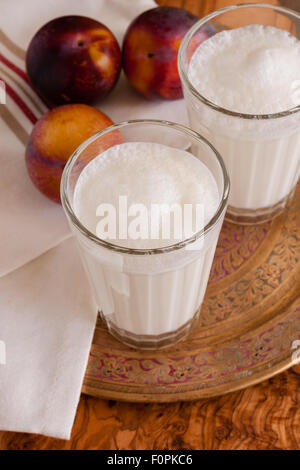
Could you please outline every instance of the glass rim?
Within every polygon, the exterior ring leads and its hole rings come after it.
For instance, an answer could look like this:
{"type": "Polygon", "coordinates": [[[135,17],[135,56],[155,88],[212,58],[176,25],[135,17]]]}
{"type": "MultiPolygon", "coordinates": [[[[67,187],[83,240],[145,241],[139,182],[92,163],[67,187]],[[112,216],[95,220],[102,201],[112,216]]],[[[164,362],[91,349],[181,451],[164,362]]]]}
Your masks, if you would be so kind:
{"type": "Polygon", "coordinates": [[[208,140],[195,131],[183,125],[169,121],[152,119],[138,119],[119,122],[110,126],[94,134],[83,142],[73,153],[68,160],[64,168],[61,180],[60,191],[62,206],[68,217],[75,226],[83,235],[102,247],[112,250],[112,251],[124,254],[145,255],[160,254],[174,251],[182,248],[194,242],[201,237],[206,235],[217,223],[222,215],[227,204],[230,187],[230,181],[224,161],[219,153],[208,140]],[[99,137],[108,133],[128,126],[132,126],[137,124],[149,124],[172,128],[194,138],[209,147],[220,166],[223,178],[223,191],[220,197],[220,202],[214,214],[207,224],[202,229],[192,236],[176,243],[162,247],[145,249],[130,248],[112,243],[98,237],[86,228],[79,220],[74,212],[67,193],[67,188],[70,172],[80,154],[84,150],[99,137]]]}
{"type": "Polygon", "coordinates": [[[263,3],[247,3],[243,4],[237,4],[219,9],[207,15],[195,23],[189,30],[184,37],[180,46],[178,56],[178,69],[181,80],[188,88],[192,94],[202,102],[217,111],[230,116],[251,120],[251,119],[262,120],[282,118],[296,113],[300,111],[300,104],[287,110],[275,113],[263,114],[253,114],[236,112],[218,105],[207,98],[197,91],[195,87],[191,83],[187,75],[185,65],[186,51],[190,40],[196,31],[210,20],[224,13],[243,8],[266,8],[275,10],[282,13],[286,13],[300,20],[300,14],[294,10],[280,6],[263,3]]]}

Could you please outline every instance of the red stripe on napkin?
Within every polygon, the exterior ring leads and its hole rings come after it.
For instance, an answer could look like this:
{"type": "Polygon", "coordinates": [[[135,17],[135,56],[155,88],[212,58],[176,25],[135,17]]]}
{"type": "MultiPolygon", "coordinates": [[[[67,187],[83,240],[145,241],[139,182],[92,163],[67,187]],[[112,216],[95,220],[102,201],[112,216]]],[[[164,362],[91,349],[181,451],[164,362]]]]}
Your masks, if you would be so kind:
{"type": "Polygon", "coordinates": [[[12,62],[0,53],[0,61],[5,65],[12,71],[26,82],[27,84],[39,98],[49,110],[49,106],[46,102],[36,90],[32,86],[26,73],[12,62]]]}
{"type": "Polygon", "coordinates": [[[20,77],[32,88],[32,85],[31,85],[29,80],[28,77],[24,71],[14,64],[0,53],[0,61],[13,71],[20,77]]]}
{"type": "Polygon", "coordinates": [[[22,111],[24,114],[30,121],[33,125],[37,122],[38,119],[27,105],[22,99],[16,92],[5,80],[1,79],[5,84],[7,94],[8,94],[22,111]]]}

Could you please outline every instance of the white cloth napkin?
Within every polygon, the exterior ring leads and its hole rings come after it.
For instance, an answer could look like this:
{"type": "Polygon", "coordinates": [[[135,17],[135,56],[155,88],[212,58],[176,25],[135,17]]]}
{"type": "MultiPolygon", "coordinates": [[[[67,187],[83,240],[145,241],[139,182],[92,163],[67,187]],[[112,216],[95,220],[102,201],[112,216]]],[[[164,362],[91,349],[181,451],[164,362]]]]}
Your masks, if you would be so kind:
{"type": "Polygon", "coordinates": [[[76,241],[72,238],[14,272],[0,279],[0,340],[5,343],[6,355],[5,361],[0,359],[0,429],[5,430],[39,433],[68,439],[76,410],[91,343],[96,317],[96,311],[77,251],[76,241]]]}
{"type": "MultiPolygon", "coordinates": [[[[67,14],[77,14],[93,17],[108,25],[120,40],[131,20],[142,11],[154,7],[155,3],[151,0],[55,0],[44,2],[37,0],[1,0],[0,37],[0,79],[5,79],[10,91],[6,104],[0,104],[1,169],[0,174],[0,320],[0,429],[39,433],[62,438],[69,438],[76,410],[94,328],[96,315],[86,278],[81,266],[75,242],[70,235],[61,207],[49,201],[34,188],[27,175],[24,163],[25,144],[34,122],[46,109],[27,83],[24,73],[24,52],[32,36],[39,27],[52,18],[67,14]]],[[[123,79],[100,108],[117,121],[125,119],[143,117],[165,118],[180,121],[186,120],[183,101],[152,103],[137,95],[123,79]]]]}

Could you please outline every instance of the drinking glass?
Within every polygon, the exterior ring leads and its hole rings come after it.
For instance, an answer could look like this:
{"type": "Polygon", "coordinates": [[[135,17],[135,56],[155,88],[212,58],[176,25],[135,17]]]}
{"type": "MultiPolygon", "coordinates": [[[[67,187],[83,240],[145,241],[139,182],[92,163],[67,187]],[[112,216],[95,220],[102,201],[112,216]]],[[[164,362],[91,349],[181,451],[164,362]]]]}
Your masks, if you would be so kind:
{"type": "MultiPolygon", "coordinates": [[[[135,347],[149,349],[165,347],[184,337],[190,330],[198,316],[206,288],[220,230],[226,209],[229,190],[229,180],[224,163],[220,155],[208,141],[196,132],[184,126],[166,121],[146,120],[135,120],[114,125],[99,132],[87,140],[76,150],[67,163],[63,173],[61,185],[61,196],[62,204],[71,228],[77,239],[85,268],[92,287],[97,307],[111,334],[126,344],[135,347]],[[212,217],[202,229],[187,239],[160,248],[136,249],[120,246],[110,240],[99,238],[82,224],[74,212],[74,190],[80,174],[87,165],[109,147],[120,144],[120,142],[153,142],[184,150],[194,157],[199,158],[210,170],[217,184],[219,196],[218,207],[212,217]]],[[[122,190],[116,186],[116,194],[122,190]]]]}
{"type": "Polygon", "coordinates": [[[265,4],[243,4],[232,6],[218,10],[200,20],[189,30],[181,44],[178,57],[178,66],[191,128],[205,136],[221,154],[225,162],[231,182],[231,190],[226,218],[233,222],[245,224],[260,223],[267,221],[278,215],[286,206],[292,197],[299,178],[300,164],[300,80],[292,85],[296,105],[291,109],[273,114],[244,114],[220,107],[199,93],[190,82],[188,75],[190,61],[196,48],[207,35],[252,24],[259,24],[271,26],[286,30],[298,38],[300,34],[300,17],[298,13],[282,7],[265,4]]]}

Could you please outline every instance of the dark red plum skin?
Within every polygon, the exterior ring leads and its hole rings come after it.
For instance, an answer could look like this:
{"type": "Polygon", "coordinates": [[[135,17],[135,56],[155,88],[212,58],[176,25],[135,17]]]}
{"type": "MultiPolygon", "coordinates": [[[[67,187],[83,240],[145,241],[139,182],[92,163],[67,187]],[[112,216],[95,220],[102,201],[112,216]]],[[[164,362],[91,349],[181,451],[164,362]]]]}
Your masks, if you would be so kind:
{"type": "Polygon", "coordinates": [[[43,26],[35,35],[29,45],[26,56],[26,67],[29,78],[33,86],[50,106],[71,103],[92,103],[101,99],[111,91],[118,79],[121,67],[121,55],[119,46],[116,39],[110,30],[104,25],[90,18],[79,16],[65,16],[53,20],[43,26]],[[104,57],[105,67],[100,66],[101,57],[104,57]]]}
{"type": "MultiPolygon", "coordinates": [[[[191,13],[183,9],[172,7],[157,7],[143,13],[139,16],[129,25],[124,38],[122,50],[122,62],[125,73],[129,81],[135,89],[149,99],[178,99],[183,97],[181,84],[177,66],[177,57],[180,44],[183,38],[187,32],[194,24],[199,19],[191,13]]],[[[207,33],[207,37],[203,34],[203,40],[212,35],[207,33]]]]}

